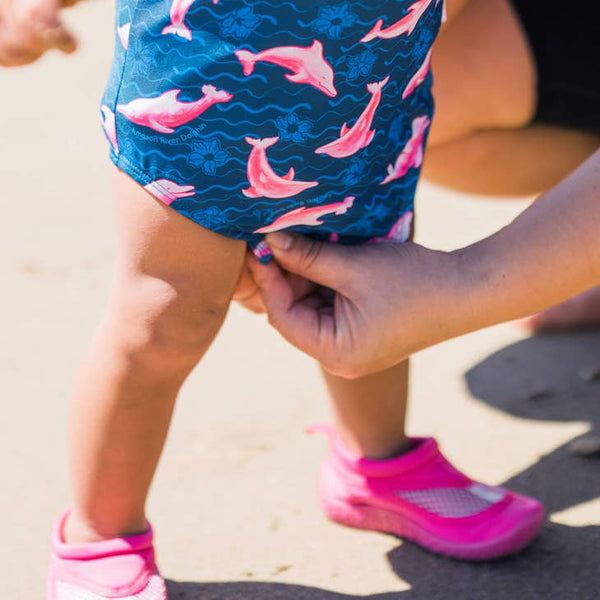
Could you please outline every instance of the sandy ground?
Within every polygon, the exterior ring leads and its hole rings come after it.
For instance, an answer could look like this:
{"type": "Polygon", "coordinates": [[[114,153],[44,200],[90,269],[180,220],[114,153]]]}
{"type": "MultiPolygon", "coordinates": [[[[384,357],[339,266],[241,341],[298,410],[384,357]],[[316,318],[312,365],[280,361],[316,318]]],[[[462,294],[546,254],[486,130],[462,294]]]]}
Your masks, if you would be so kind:
{"type": "MultiPolygon", "coordinates": [[[[329,418],[326,400],[315,364],[286,345],[264,321],[234,307],[218,340],[184,387],[148,509],[155,526],[160,564],[170,583],[170,597],[183,600],[306,598],[337,600],[364,597],[382,599],[599,599],[600,484],[598,459],[575,457],[565,449],[572,439],[585,435],[600,423],[600,383],[584,381],[581,370],[600,366],[600,335],[592,334],[527,338],[515,325],[508,324],[456,340],[419,354],[414,361],[410,432],[437,436],[448,456],[470,474],[491,483],[503,483],[541,498],[549,508],[549,520],[537,542],[517,558],[475,566],[440,558],[391,537],[348,530],[328,523],[318,509],[314,480],[326,450],[325,440],[302,434],[306,424],[329,418]]],[[[0,161],[2,217],[0,224],[2,294],[0,320],[0,385],[5,413],[0,423],[0,468],[3,480],[0,596],[3,600],[42,599],[51,521],[70,497],[65,462],[66,411],[74,369],[104,306],[114,253],[114,233],[108,184],[107,148],[98,125],[98,102],[111,58],[111,3],[95,1],[74,11],[71,17],[83,40],[81,53],[69,59],[55,55],[30,68],[1,72],[0,161]]],[[[423,185],[419,195],[420,241],[450,249],[469,242],[507,223],[525,204],[459,197],[423,185]]]]}

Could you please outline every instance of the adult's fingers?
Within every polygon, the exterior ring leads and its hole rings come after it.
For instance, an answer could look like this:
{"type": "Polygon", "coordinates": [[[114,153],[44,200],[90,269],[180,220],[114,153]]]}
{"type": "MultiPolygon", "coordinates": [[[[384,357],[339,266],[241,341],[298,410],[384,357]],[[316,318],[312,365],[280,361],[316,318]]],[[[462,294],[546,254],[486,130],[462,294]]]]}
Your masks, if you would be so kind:
{"type": "Polygon", "coordinates": [[[73,34],[62,24],[55,27],[42,29],[39,35],[40,42],[45,49],[55,48],[67,54],[74,52],[77,48],[77,41],[73,34]]]}
{"type": "Polygon", "coordinates": [[[286,270],[301,276],[306,279],[338,291],[344,291],[350,280],[352,259],[356,252],[356,248],[314,240],[298,235],[278,232],[266,235],[266,240],[273,252],[278,263],[286,270]]]}
{"type": "Polygon", "coordinates": [[[38,52],[34,52],[30,50],[25,50],[19,47],[5,46],[0,39],[0,66],[7,67],[14,67],[26,65],[38,59],[41,54],[38,52]]]}
{"type": "Polygon", "coordinates": [[[33,62],[48,50],[54,48],[69,54],[77,49],[77,40],[60,19],[60,6],[57,0],[22,0],[13,2],[4,14],[0,28],[0,62],[5,66],[17,66],[33,62]]]}
{"type": "Polygon", "coordinates": [[[314,302],[314,297],[310,296],[298,299],[292,285],[278,266],[272,262],[263,266],[256,261],[249,265],[255,280],[259,287],[271,323],[279,331],[282,336],[299,349],[311,355],[318,360],[322,360],[327,354],[326,350],[335,338],[335,327],[334,316],[331,311],[324,307],[322,302],[314,302]]]}
{"type": "Polygon", "coordinates": [[[254,260],[248,252],[247,258],[235,291],[234,292],[232,299],[245,308],[257,314],[262,314],[266,311],[259,289],[248,266],[249,261],[254,260]]]}

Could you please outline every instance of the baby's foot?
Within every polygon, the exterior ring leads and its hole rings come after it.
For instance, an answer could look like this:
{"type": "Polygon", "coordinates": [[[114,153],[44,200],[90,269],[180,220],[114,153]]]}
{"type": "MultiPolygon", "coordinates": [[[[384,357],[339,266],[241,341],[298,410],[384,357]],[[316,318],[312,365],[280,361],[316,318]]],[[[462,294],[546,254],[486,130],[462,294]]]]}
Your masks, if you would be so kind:
{"type": "Polygon", "coordinates": [[[51,545],[51,554],[48,577],[47,600],[168,600],[165,584],[155,564],[152,527],[144,534],[83,544],[66,544],[63,538],[63,528],[70,511],[66,510],[57,521],[52,532],[51,545]]]}
{"type": "Polygon", "coordinates": [[[524,327],[533,332],[593,329],[600,327],[600,287],[596,287],[547,310],[521,320],[520,322],[524,327]]]}
{"type": "Polygon", "coordinates": [[[443,456],[433,438],[413,438],[414,448],[398,457],[386,460],[374,460],[353,456],[341,443],[334,432],[330,430],[331,452],[322,470],[319,488],[320,500],[326,515],[334,521],[355,528],[391,533],[414,542],[434,552],[466,560],[485,560],[517,552],[531,542],[542,526],[544,518],[544,508],[538,501],[499,487],[491,487],[471,480],[452,466],[443,456]]]}

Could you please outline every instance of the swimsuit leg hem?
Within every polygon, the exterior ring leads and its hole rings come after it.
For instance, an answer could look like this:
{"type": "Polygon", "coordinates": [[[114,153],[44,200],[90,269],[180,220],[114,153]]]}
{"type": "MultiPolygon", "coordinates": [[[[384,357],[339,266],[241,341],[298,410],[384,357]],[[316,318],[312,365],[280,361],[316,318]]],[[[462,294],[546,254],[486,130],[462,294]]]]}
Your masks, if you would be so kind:
{"type": "MultiPolygon", "coordinates": [[[[263,240],[263,236],[256,234],[248,234],[231,228],[223,227],[215,228],[213,224],[209,223],[205,220],[192,218],[184,212],[171,204],[167,204],[163,201],[150,190],[146,189],[147,193],[158,201],[179,213],[198,225],[215,233],[231,238],[241,240],[254,247],[264,244],[263,240]]],[[[156,187],[160,188],[160,184],[156,184],[156,177],[151,176],[135,165],[122,155],[116,153],[111,149],[109,157],[112,163],[120,170],[130,177],[137,183],[145,188],[148,184],[153,183],[156,187]]],[[[262,262],[268,262],[270,256],[256,256],[262,262]]],[[[163,191],[168,194],[168,190],[163,191]]]]}

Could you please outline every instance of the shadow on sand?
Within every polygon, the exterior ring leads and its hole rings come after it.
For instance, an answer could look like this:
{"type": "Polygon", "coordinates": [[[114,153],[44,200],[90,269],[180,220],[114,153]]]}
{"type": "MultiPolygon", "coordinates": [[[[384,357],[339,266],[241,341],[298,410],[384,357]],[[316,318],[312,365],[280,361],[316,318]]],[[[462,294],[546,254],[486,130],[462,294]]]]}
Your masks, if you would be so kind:
{"type": "MultiPolygon", "coordinates": [[[[431,554],[410,543],[401,544],[387,555],[391,567],[413,589],[365,596],[340,594],[313,587],[265,582],[189,583],[169,582],[170,600],[352,600],[359,597],[376,600],[600,600],[600,526],[571,527],[547,522],[537,541],[518,556],[485,563],[464,563],[431,554]]],[[[600,333],[535,336],[502,349],[471,369],[466,375],[468,387],[475,398],[496,409],[520,418],[548,421],[587,421],[596,435],[600,435],[600,380],[589,375],[600,366],[600,333]]],[[[506,487],[541,499],[551,513],[600,497],[600,457],[577,456],[568,451],[568,444],[558,448],[521,473],[505,482],[506,487]]]]}

